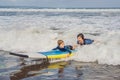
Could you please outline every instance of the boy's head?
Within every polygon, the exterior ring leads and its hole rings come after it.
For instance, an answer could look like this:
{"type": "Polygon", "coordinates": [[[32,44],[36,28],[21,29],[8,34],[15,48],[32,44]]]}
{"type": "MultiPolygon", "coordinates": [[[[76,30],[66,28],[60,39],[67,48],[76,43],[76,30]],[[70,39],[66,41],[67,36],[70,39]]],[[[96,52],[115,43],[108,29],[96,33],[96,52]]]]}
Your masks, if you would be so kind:
{"type": "Polygon", "coordinates": [[[57,42],[59,47],[62,48],[64,48],[64,41],[62,40],[58,40],[57,42]]]}

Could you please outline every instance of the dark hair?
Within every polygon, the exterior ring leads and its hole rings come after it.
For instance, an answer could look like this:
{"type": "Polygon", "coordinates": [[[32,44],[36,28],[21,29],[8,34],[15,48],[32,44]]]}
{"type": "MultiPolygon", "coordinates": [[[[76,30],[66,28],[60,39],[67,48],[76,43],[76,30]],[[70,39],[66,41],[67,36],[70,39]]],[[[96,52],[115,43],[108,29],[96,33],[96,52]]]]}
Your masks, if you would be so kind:
{"type": "Polygon", "coordinates": [[[84,40],[84,35],[81,33],[80,32],[77,36],[77,38],[80,37],[84,40]]]}

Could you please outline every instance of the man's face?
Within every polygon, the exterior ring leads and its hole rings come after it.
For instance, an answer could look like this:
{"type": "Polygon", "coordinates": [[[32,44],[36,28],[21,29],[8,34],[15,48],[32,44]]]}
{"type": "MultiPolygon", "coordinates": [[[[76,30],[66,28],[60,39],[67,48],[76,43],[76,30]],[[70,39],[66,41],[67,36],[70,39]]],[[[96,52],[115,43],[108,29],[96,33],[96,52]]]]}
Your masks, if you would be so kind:
{"type": "Polygon", "coordinates": [[[80,37],[77,38],[79,42],[82,42],[83,41],[82,37],[78,36],[80,37]]]}

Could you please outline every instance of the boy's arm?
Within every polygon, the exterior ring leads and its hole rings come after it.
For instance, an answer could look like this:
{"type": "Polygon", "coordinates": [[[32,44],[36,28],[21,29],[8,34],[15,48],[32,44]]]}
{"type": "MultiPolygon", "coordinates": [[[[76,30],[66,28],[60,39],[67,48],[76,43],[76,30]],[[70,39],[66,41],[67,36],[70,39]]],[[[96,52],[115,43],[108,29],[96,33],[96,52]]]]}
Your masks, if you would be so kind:
{"type": "Polygon", "coordinates": [[[57,47],[55,48],[51,49],[53,50],[57,50],[59,48],[57,47]]]}
{"type": "Polygon", "coordinates": [[[67,50],[69,53],[69,54],[73,53],[71,51],[67,49],[67,50]]]}
{"type": "Polygon", "coordinates": [[[77,45],[72,45],[74,46],[70,45],[68,45],[67,44],[66,49],[73,50],[77,48],[77,45]]]}
{"type": "Polygon", "coordinates": [[[65,48],[65,51],[69,52],[71,55],[71,51],[69,49],[65,48]]]}

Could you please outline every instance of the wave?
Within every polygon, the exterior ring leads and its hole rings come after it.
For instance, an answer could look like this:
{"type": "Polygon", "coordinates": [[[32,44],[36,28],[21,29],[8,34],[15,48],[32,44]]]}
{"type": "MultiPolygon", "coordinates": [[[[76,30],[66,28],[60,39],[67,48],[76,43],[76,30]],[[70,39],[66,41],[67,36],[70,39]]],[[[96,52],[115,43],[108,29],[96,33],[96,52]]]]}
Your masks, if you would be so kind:
{"type": "Polygon", "coordinates": [[[119,39],[120,37],[119,32],[114,32],[114,31],[112,32],[107,32],[107,33],[100,36],[99,37],[100,42],[98,41],[97,43],[97,41],[92,45],[88,45],[81,47],[77,48],[80,50],[76,53],[76,56],[74,56],[74,60],[76,61],[91,62],[96,62],[96,61],[100,64],[104,64],[115,65],[120,65],[119,62],[120,64],[120,61],[119,56],[120,58],[119,49],[120,42],[119,39]],[[117,35],[119,35],[119,36],[115,37],[117,35]],[[113,37],[114,36],[114,39],[113,37]]]}
{"type": "Polygon", "coordinates": [[[0,31],[0,49],[8,51],[19,52],[33,52],[44,51],[48,51],[57,46],[57,41],[58,39],[62,39],[64,40],[66,44],[72,44],[70,45],[76,44],[76,36],[79,32],[83,32],[87,38],[90,38],[95,40],[96,42],[94,44],[90,45],[86,45],[82,47],[79,46],[77,49],[78,50],[73,59],[73,60],[77,61],[90,62],[98,61],[99,64],[119,65],[120,61],[119,56],[120,58],[119,49],[120,42],[119,40],[120,36],[120,32],[118,31],[108,31],[103,33],[91,33],[91,34],[88,32],[84,33],[86,32],[81,31],[86,29],[82,28],[78,28],[64,32],[55,31],[43,28],[44,29],[38,28],[27,28],[23,30],[14,30],[14,29],[10,31],[0,31]],[[97,36],[95,35],[97,34],[97,36]]]}
{"type": "Polygon", "coordinates": [[[112,12],[110,11],[115,12],[113,11],[118,12],[120,12],[120,9],[58,9],[60,8],[54,9],[27,9],[13,8],[0,8],[0,12],[5,11],[9,12],[7,11],[11,12],[15,12],[13,11],[20,12],[82,12],[80,11],[85,12],[105,12],[103,11],[107,12],[105,11],[110,12],[108,11],[112,12]]]}
{"type": "MultiPolygon", "coordinates": [[[[112,16],[105,13],[102,15],[106,15],[108,16],[103,16],[99,15],[95,16],[88,16],[92,13],[86,13],[89,15],[85,15],[77,14],[77,15],[73,12],[72,14],[68,13],[64,13],[68,15],[65,15],[47,16],[42,15],[44,14],[27,16],[26,15],[22,16],[0,16],[0,49],[3,50],[17,52],[30,52],[47,51],[57,46],[57,41],[58,39],[62,39],[65,41],[66,45],[70,44],[71,45],[76,44],[76,36],[78,33],[82,33],[84,34],[86,38],[94,39],[96,41],[95,43],[91,45],[87,45],[82,47],[78,47],[77,49],[78,51],[73,59],[77,61],[90,62],[97,61],[101,64],[120,65],[120,56],[119,52],[120,42],[120,15],[116,16],[112,16]]],[[[118,14],[116,11],[115,15],[118,14]]],[[[93,15],[95,15],[95,14],[91,14],[93,15]]]]}

